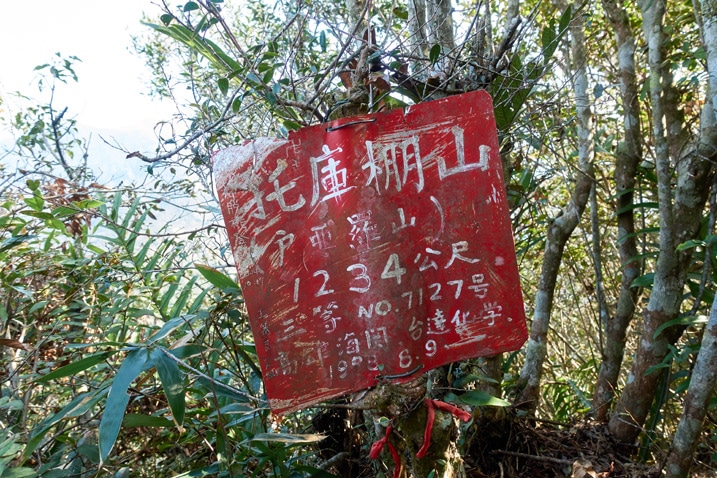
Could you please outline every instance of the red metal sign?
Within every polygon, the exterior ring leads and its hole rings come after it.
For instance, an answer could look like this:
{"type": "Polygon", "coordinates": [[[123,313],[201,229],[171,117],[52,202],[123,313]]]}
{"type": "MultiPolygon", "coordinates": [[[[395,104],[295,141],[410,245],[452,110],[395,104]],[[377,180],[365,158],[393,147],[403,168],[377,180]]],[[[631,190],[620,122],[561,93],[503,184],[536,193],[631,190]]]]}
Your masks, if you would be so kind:
{"type": "Polygon", "coordinates": [[[350,392],[371,387],[381,378],[405,381],[416,377],[418,373],[455,361],[517,349],[525,342],[527,332],[503,181],[491,100],[487,92],[477,91],[384,113],[350,118],[302,129],[284,139],[260,139],[216,154],[213,172],[256,344],[270,406],[275,413],[285,413],[350,392]]]}

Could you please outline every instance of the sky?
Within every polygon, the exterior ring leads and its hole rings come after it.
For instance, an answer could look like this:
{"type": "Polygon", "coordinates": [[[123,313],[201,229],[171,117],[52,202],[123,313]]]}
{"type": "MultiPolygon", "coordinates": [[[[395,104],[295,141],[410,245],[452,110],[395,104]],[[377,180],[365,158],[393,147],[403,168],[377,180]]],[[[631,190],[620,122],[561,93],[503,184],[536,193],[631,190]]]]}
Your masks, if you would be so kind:
{"type": "MultiPolygon", "coordinates": [[[[40,98],[35,82],[38,76],[33,67],[51,61],[57,51],[66,57],[73,55],[83,60],[74,68],[80,80],[57,88],[55,98],[57,110],[68,107],[68,113],[77,119],[81,137],[88,137],[91,133],[90,161],[102,174],[102,178],[135,177],[142,165],[135,159],[125,159],[125,154],[106,146],[99,137],[115,138],[129,150],[151,153],[155,146],[153,126],[163,119],[168,119],[172,112],[172,106],[149,97],[149,73],[141,57],[132,51],[131,35],[149,31],[141,22],[143,12],[158,22],[159,8],[150,0],[123,0],[119,1],[95,0],[36,0],[28,2],[1,0],[4,20],[0,35],[0,94],[5,102],[4,109],[14,112],[21,105],[12,96],[18,90],[27,96],[40,98]]],[[[0,131],[0,143],[7,144],[11,139],[7,131],[0,131]]]]}

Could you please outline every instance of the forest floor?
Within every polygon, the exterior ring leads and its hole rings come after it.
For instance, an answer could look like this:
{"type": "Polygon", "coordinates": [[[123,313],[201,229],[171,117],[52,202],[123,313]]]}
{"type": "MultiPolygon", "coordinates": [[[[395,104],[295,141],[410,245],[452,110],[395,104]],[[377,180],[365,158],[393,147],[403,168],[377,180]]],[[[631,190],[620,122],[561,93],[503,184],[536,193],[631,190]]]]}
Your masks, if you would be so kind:
{"type": "MultiPolygon", "coordinates": [[[[629,448],[614,442],[605,425],[583,418],[576,418],[573,423],[562,423],[516,415],[513,411],[495,408],[487,415],[474,415],[474,421],[462,438],[461,449],[465,451],[463,456],[467,478],[657,478],[663,476],[661,469],[670,443],[653,444],[643,453],[650,457],[647,463],[636,460],[640,450],[636,447],[629,448]]],[[[342,409],[335,409],[316,416],[313,422],[314,430],[328,437],[319,446],[323,458],[336,463],[326,470],[345,478],[365,478],[390,475],[389,469],[384,466],[382,474],[378,473],[376,462],[368,459],[364,445],[366,438],[361,414],[342,409]]],[[[712,458],[717,455],[717,442],[711,439],[714,434],[714,427],[705,431],[690,474],[691,478],[717,478],[717,467],[712,458]]]]}
{"type": "MultiPolygon", "coordinates": [[[[471,443],[469,456],[465,457],[467,475],[472,478],[555,477],[582,478],[655,478],[662,476],[659,465],[638,463],[632,457],[633,453],[613,441],[604,425],[586,421],[577,422],[570,425],[535,420],[528,418],[505,420],[492,431],[489,425],[481,431],[480,438],[471,443]]],[[[694,465],[690,476],[694,478],[717,477],[717,469],[709,466],[711,456],[705,456],[707,465],[698,463],[694,465]]]]}

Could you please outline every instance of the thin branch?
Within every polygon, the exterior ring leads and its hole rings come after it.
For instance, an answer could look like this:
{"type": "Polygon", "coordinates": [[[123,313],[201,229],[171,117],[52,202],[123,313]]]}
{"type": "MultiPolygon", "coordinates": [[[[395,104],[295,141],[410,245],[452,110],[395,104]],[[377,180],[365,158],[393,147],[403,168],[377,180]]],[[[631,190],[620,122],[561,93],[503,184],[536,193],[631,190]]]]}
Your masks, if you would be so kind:
{"type": "Polygon", "coordinates": [[[262,399],[251,395],[242,390],[233,387],[220,382],[198,370],[175,356],[165,349],[160,347],[159,349],[162,353],[180,366],[187,369],[194,374],[210,382],[212,385],[229,392],[235,394],[245,397],[257,403],[264,403],[266,402],[262,399]]]}
{"type": "Polygon", "coordinates": [[[51,91],[51,95],[49,109],[54,142],[58,160],[60,161],[61,165],[67,174],[70,180],[74,180],[74,173],[67,163],[62,150],[60,140],[61,136],[59,132],[59,124],[69,107],[65,107],[55,119],[54,114],[53,102],[54,96],[54,85],[51,91]]]}
{"type": "Polygon", "coordinates": [[[514,452],[505,450],[495,450],[494,453],[517,457],[524,458],[532,460],[553,463],[563,465],[573,465],[574,460],[570,460],[560,459],[552,457],[532,455],[518,452],[514,452]]]}
{"type": "Polygon", "coordinates": [[[137,151],[130,153],[126,156],[126,159],[133,158],[138,158],[147,163],[155,163],[169,159],[182,151],[186,148],[193,142],[214,129],[224,122],[232,118],[233,115],[227,117],[227,114],[230,110],[234,101],[240,90],[238,87],[231,96],[218,119],[208,126],[197,131],[184,140],[179,146],[168,152],[151,158],[137,151]]]}

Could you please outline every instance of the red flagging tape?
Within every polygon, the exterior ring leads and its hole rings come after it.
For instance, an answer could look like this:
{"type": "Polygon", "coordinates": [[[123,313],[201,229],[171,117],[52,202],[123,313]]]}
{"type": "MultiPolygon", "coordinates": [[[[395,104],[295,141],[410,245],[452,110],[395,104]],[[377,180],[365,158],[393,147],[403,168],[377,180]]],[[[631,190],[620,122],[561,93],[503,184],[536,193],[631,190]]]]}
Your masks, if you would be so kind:
{"type": "Polygon", "coordinates": [[[424,441],[422,446],[415,456],[418,458],[423,458],[426,454],[430,446],[432,431],[435,418],[435,408],[450,413],[465,422],[469,421],[472,417],[471,414],[453,405],[440,401],[427,398],[424,401],[427,407],[427,419],[426,428],[424,434],[424,441]]]}
{"type": "Polygon", "coordinates": [[[392,427],[388,426],[386,429],[386,433],[384,437],[374,442],[371,448],[369,456],[372,459],[377,459],[382,451],[384,446],[387,446],[392,457],[395,463],[395,467],[393,477],[396,478],[400,477],[401,467],[400,458],[396,449],[388,440],[389,436],[392,431],[392,427]]]}

